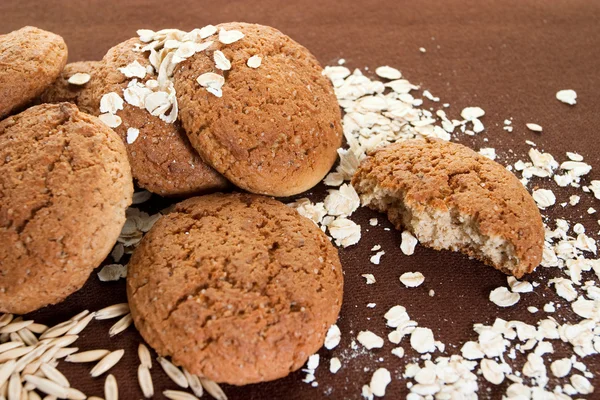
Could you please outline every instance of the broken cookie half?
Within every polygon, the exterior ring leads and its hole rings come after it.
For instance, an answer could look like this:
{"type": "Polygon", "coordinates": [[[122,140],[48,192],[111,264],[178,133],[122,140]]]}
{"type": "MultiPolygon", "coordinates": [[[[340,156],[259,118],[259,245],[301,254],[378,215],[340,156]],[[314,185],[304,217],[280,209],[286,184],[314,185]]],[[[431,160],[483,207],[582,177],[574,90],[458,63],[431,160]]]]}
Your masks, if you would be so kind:
{"type": "Polygon", "coordinates": [[[410,230],[423,245],[439,250],[448,249],[468,254],[506,273],[519,277],[531,272],[541,262],[544,238],[544,231],[541,216],[533,199],[518,179],[501,165],[464,146],[434,139],[403,141],[373,152],[362,163],[351,180],[364,205],[381,212],[387,213],[389,219],[397,228],[410,230]]]}

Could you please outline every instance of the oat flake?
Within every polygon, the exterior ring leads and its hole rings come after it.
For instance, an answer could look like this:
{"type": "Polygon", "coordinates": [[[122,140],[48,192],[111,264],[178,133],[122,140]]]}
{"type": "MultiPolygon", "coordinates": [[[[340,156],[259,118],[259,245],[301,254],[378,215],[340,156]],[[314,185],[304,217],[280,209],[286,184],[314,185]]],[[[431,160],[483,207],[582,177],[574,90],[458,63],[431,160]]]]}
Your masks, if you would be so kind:
{"type": "Polygon", "coordinates": [[[77,73],[68,78],[68,83],[80,86],[85,84],[89,82],[91,78],[90,74],[84,73],[77,73]]]}
{"type": "Polygon", "coordinates": [[[259,68],[262,62],[262,58],[260,56],[254,55],[255,56],[251,56],[247,61],[247,66],[254,69],[259,68]]]}
{"type": "Polygon", "coordinates": [[[491,301],[495,304],[500,307],[509,307],[517,303],[520,299],[520,295],[517,293],[513,293],[509,291],[506,287],[498,287],[490,292],[489,299],[491,301]]]}
{"type": "Polygon", "coordinates": [[[425,279],[422,273],[418,272],[406,272],[401,275],[399,279],[406,287],[412,288],[420,286],[424,281],[425,279]]]}
{"type": "Polygon", "coordinates": [[[135,142],[139,135],[139,129],[135,128],[128,128],[127,132],[127,136],[126,138],[127,144],[131,144],[135,142]]]}

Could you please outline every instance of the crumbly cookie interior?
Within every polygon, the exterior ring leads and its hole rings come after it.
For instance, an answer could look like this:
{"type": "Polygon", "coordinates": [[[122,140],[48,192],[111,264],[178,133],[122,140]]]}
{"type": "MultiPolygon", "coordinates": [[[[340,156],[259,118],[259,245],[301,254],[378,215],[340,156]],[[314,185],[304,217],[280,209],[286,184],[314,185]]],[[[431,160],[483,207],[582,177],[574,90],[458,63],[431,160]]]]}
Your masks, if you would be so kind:
{"type": "Polygon", "coordinates": [[[395,191],[380,187],[374,179],[362,179],[359,184],[361,188],[361,201],[363,205],[387,214],[388,218],[396,228],[409,230],[423,245],[439,250],[445,249],[460,252],[476,258],[508,274],[512,274],[518,270],[519,262],[514,245],[502,237],[497,235],[491,236],[482,234],[476,217],[462,213],[457,208],[451,208],[444,210],[425,205],[414,206],[405,201],[405,193],[401,190],[395,191]]]}

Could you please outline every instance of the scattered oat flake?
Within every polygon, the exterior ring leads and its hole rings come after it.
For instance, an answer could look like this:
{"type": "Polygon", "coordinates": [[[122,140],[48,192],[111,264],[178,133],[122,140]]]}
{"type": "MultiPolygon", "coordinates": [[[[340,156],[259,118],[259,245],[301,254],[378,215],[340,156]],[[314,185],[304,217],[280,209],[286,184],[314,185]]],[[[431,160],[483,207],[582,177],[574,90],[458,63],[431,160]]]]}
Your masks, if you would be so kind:
{"type": "Polygon", "coordinates": [[[517,303],[520,299],[520,295],[517,293],[513,293],[509,291],[506,287],[498,287],[490,292],[489,299],[491,301],[495,304],[500,307],[509,307],[517,303]]]}
{"type": "Polygon", "coordinates": [[[501,366],[496,361],[489,359],[483,359],[480,364],[480,365],[484,378],[491,383],[497,385],[501,384],[504,380],[505,376],[501,366]]]}
{"type": "Polygon", "coordinates": [[[576,104],[577,94],[574,90],[568,89],[564,90],[561,90],[556,93],[556,98],[560,101],[567,104],[571,105],[575,105],[576,104]]]}
{"type": "Polygon", "coordinates": [[[99,280],[103,282],[112,281],[117,281],[122,278],[126,278],[127,274],[127,266],[119,264],[110,264],[104,266],[98,273],[99,280]]]}
{"type": "Polygon", "coordinates": [[[114,92],[110,92],[103,95],[100,101],[100,112],[105,113],[116,114],[118,110],[123,110],[124,101],[118,94],[114,92]]]}
{"type": "Polygon", "coordinates": [[[340,370],[342,365],[340,360],[336,357],[334,357],[330,359],[330,366],[329,368],[331,373],[335,374],[336,373],[340,370]]]}
{"type": "Polygon", "coordinates": [[[213,35],[213,34],[217,33],[217,28],[213,25],[209,25],[205,26],[199,30],[200,38],[203,39],[208,38],[208,37],[213,35]]]}
{"type": "Polygon", "coordinates": [[[508,276],[507,278],[508,284],[512,292],[519,293],[525,293],[532,292],[533,290],[533,286],[530,282],[517,280],[516,278],[512,276],[508,276]]]}
{"type": "Polygon", "coordinates": [[[346,218],[342,217],[339,217],[329,224],[328,228],[331,235],[334,238],[336,245],[344,247],[344,248],[355,244],[360,240],[361,236],[361,226],[346,218]]]}
{"type": "Polygon", "coordinates": [[[526,127],[530,130],[536,132],[542,132],[543,128],[539,125],[534,123],[526,123],[526,127]]]}
{"type": "Polygon", "coordinates": [[[401,239],[402,239],[400,247],[403,254],[408,255],[413,255],[414,253],[415,248],[418,242],[418,240],[408,231],[403,231],[401,234],[401,239]]]}
{"type": "Polygon", "coordinates": [[[485,111],[482,108],[478,107],[465,107],[461,112],[461,117],[467,121],[471,121],[475,119],[478,119],[485,115],[485,111]]]}
{"type": "Polygon", "coordinates": [[[551,371],[555,377],[561,378],[566,376],[571,372],[572,363],[569,358],[564,358],[557,360],[553,361],[550,366],[551,371]]]}
{"type": "Polygon", "coordinates": [[[80,86],[85,84],[89,82],[91,78],[90,74],[84,73],[76,73],[70,77],[69,76],[68,83],[80,86]]]}
{"type": "Polygon", "coordinates": [[[379,265],[381,257],[385,254],[385,251],[382,250],[378,252],[370,258],[370,262],[376,265],[379,265]]]}
{"type": "Polygon", "coordinates": [[[217,97],[221,97],[222,95],[221,89],[225,82],[225,80],[223,76],[212,72],[208,72],[201,75],[196,79],[199,84],[203,87],[207,88],[208,91],[217,97]]]}
{"type": "Polygon", "coordinates": [[[425,53],[426,51],[427,50],[423,47],[420,47],[419,50],[421,53],[425,53]]]}
{"type": "Polygon", "coordinates": [[[369,387],[372,394],[378,397],[382,397],[386,395],[385,394],[387,386],[391,381],[391,375],[389,371],[385,368],[378,368],[373,374],[370,383],[369,387]]]}
{"type": "Polygon", "coordinates": [[[410,343],[413,349],[422,354],[430,352],[434,352],[436,349],[433,331],[428,328],[418,327],[413,330],[410,339],[410,343]]]}
{"type": "Polygon", "coordinates": [[[366,279],[366,284],[372,284],[376,283],[376,280],[373,274],[362,274],[361,276],[366,279]]]}
{"type": "Polygon", "coordinates": [[[128,78],[138,78],[143,79],[146,75],[147,71],[145,67],[140,64],[137,60],[136,60],[124,67],[117,69],[122,73],[128,78]]]}
{"type": "Polygon", "coordinates": [[[221,70],[230,70],[231,68],[231,63],[229,59],[227,59],[227,58],[223,52],[219,50],[216,50],[213,54],[213,56],[216,68],[220,69],[221,70]]]}
{"type": "Polygon", "coordinates": [[[403,348],[401,347],[397,347],[393,349],[392,349],[391,353],[399,358],[401,358],[404,356],[405,352],[403,348]]]}
{"type": "Polygon", "coordinates": [[[419,286],[423,283],[425,279],[423,274],[419,272],[405,272],[407,273],[403,273],[400,277],[400,281],[407,287],[413,288],[419,286]]]}
{"type": "Polygon", "coordinates": [[[262,62],[262,58],[261,57],[257,55],[252,55],[247,61],[247,66],[255,69],[260,67],[262,62]]]}
{"type": "Polygon", "coordinates": [[[324,206],[328,214],[334,216],[350,216],[353,212],[357,210],[360,205],[360,198],[352,185],[347,184],[343,184],[336,190],[330,190],[328,195],[324,201],[324,206]]]}
{"type": "Polygon", "coordinates": [[[329,350],[331,350],[338,346],[340,342],[341,338],[341,332],[339,328],[336,324],[332,324],[334,325],[331,325],[327,332],[324,343],[324,347],[329,350]]]}
{"type": "Polygon", "coordinates": [[[376,67],[375,73],[380,77],[385,79],[394,80],[400,79],[402,75],[400,71],[394,68],[387,66],[382,66],[377,68],[376,67]]]}
{"type": "Polygon", "coordinates": [[[121,125],[122,121],[122,119],[118,116],[113,114],[107,113],[105,113],[98,116],[98,119],[106,125],[111,128],[116,128],[121,125]]]}
{"type": "Polygon", "coordinates": [[[127,136],[126,138],[127,144],[131,144],[135,142],[139,135],[139,129],[135,128],[128,128],[127,132],[127,136]]]}
{"type": "Polygon", "coordinates": [[[554,194],[551,190],[545,189],[538,189],[533,191],[532,196],[539,208],[543,210],[555,204],[556,202],[556,198],[554,194]]]}
{"type": "Polygon", "coordinates": [[[370,350],[374,348],[379,348],[383,347],[384,342],[383,338],[380,337],[372,332],[367,330],[368,331],[362,331],[357,335],[357,339],[359,343],[360,343],[366,348],[370,350]]]}
{"type": "Polygon", "coordinates": [[[377,226],[378,224],[378,219],[376,218],[373,218],[369,219],[369,225],[372,226],[377,226]]]}
{"type": "Polygon", "coordinates": [[[494,148],[481,148],[478,153],[492,160],[495,160],[496,158],[496,152],[494,148]]]}
{"type": "Polygon", "coordinates": [[[243,38],[245,35],[241,32],[237,30],[232,30],[228,31],[225,29],[221,28],[219,32],[219,41],[224,44],[230,44],[235,42],[243,38]]]}

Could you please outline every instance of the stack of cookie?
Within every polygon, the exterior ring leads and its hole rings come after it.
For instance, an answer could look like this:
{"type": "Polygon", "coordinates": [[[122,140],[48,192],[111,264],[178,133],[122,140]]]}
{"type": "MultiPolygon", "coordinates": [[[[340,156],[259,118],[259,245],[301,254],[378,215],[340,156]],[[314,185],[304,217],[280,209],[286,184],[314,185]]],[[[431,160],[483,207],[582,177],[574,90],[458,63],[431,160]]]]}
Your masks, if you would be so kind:
{"type": "MultiPolygon", "coordinates": [[[[341,116],[336,97],[318,62],[306,49],[274,28],[244,23],[228,23],[184,32],[176,29],[138,31],[138,36],[115,46],[100,61],[66,64],[67,48],[61,37],[35,28],[25,28],[0,37],[0,65],[11,67],[0,69],[0,131],[0,312],[25,313],[59,302],[83,286],[93,269],[108,255],[125,222],[125,211],[132,201],[133,184],[159,195],[186,199],[158,221],[137,247],[128,265],[127,291],[132,317],[143,338],[162,356],[167,356],[188,371],[213,380],[237,385],[274,380],[300,368],[322,346],[327,329],[337,320],[342,301],[343,275],[337,251],[316,224],[271,197],[292,196],[314,187],[331,169],[342,141],[341,116]]],[[[541,260],[544,237],[543,223],[534,201],[515,176],[501,166],[461,145],[435,140],[411,140],[377,150],[364,159],[352,179],[355,200],[387,215],[397,228],[407,229],[428,247],[461,251],[516,277],[531,272],[541,260]]]]}
{"type": "Polygon", "coordinates": [[[61,37],[30,26],[0,37],[0,65],[11,66],[0,71],[0,220],[0,312],[27,313],[61,301],[83,286],[93,269],[108,255],[125,222],[125,211],[132,201],[133,184],[162,196],[185,197],[202,194],[182,202],[158,222],[136,250],[130,262],[127,289],[134,323],[149,344],[195,374],[237,385],[278,379],[301,367],[322,345],[326,331],[338,317],[342,299],[343,277],[337,251],[316,224],[274,199],[262,196],[290,196],[313,188],[332,167],[342,140],[340,112],[332,87],[315,58],[303,47],[274,28],[242,23],[230,23],[184,32],[178,30],[138,31],[139,36],[112,47],[101,61],[66,64],[67,48],[61,37]],[[251,193],[206,194],[235,187],[251,193]]]}

